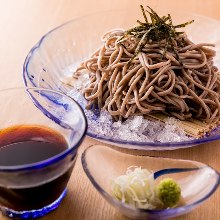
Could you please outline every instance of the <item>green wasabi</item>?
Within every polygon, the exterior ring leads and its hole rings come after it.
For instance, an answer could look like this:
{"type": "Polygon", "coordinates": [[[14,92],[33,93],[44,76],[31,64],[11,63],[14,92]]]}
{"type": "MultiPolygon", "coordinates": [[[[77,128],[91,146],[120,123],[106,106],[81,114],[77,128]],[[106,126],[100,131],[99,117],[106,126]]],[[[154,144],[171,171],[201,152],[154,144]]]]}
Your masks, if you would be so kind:
{"type": "Polygon", "coordinates": [[[181,189],[179,185],[171,178],[164,178],[157,186],[157,194],[159,198],[163,203],[165,207],[174,207],[179,202],[181,195],[181,189]]]}

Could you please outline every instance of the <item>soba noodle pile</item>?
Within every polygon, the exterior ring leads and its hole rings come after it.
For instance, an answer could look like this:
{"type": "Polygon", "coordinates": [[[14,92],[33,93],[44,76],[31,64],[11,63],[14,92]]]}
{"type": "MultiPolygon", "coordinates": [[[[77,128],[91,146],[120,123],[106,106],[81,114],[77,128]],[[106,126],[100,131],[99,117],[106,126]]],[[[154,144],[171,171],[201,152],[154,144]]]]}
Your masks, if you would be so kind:
{"type": "MultiPolygon", "coordinates": [[[[213,64],[213,58],[215,55],[215,51],[207,47],[214,47],[214,45],[206,43],[195,44],[187,37],[186,33],[178,32],[169,38],[162,38],[158,41],[147,38],[146,29],[141,36],[141,31],[136,27],[132,29],[134,31],[125,31],[121,29],[113,30],[106,33],[102,38],[103,45],[87,60],[77,69],[76,74],[80,74],[86,71],[89,72],[90,82],[83,92],[85,97],[88,101],[87,109],[95,108],[106,109],[116,121],[135,115],[144,115],[155,112],[159,112],[165,114],[176,117],[181,120],[187,120],[191,118],[197,118],[206,122],[210,123],[218,119],[220,115],[220,102],[219,98],[220,86],[220,79],[216,68],[213,64]]],[[[170,16],[168,16],[169,24],[172,24],[170,16]]],[[[147,24],[139,22],[142,26],[147,24]]],[[[144,21],[148,22],[146,16],[144,21]]],[[[156,13],[151,9],[151,13],[156,13]]]]}

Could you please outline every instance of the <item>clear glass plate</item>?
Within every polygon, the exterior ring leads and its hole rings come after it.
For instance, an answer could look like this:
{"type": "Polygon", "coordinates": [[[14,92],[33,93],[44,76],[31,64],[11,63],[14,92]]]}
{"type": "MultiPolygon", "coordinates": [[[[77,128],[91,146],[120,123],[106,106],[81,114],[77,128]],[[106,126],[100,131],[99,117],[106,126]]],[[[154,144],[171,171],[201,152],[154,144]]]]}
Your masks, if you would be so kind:
{"type": "MultiPolygon", "coordinates": [[[[130,10],[123,11],[119,10],[102,12],[75,19],[64,24],[54,29],[43,36],[40,40],[31,50],[27,56],[23,68],[23,78],[26,86],[42,87],[61,91],[66,93],[72,89],[61,81],[66,77],[71,76],[74,70],[78,67],[80,63],[91,55],[101,44],[100,38],[102,34],[111,29],[118,28],[122,28],[127,29],[135,25],[138,18],[142,19],[139,9],[135,10],[130,9],[130,10]]],[[[171,12],[175,24],[176,23],[185,22],[193,19],[196,21],[191,25],[187,26],[186,31],[188,35],[194,42],[199,43],[207,42],[208,43],[215,43],[216,45],[217,56],[215,58],[215,65],[220,68],[220,21],[194,14],[183,14],[176,12],[171,12]]],[[[116,145],[125,148],[129,148],[147,150],[170,150],[189,147],[219,139],[220,135],[217,128],[210,135],[199,139],[192,139],[188,141],[176,142],[147,142],[127,141],[120,139],[115,139],[111,137],[101,135],[88,130],[87,135],[103,142],[116,145]]]]}

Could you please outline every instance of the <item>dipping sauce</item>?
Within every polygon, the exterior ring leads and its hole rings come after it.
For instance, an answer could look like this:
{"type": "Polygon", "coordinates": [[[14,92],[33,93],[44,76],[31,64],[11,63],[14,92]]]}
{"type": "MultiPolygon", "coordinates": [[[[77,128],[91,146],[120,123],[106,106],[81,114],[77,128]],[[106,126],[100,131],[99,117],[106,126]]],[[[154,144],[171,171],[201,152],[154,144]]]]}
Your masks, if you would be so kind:
{"type": "MultiPolygon", "coordinates": [[[[48,159],[64,151],[68,148],[68,144],[63,136],[58,132],[48,127],[33,125],[17,125],[4,129],[0,131],[0,166],[13,166],[37,163],[38,162],[48,159]]],[[[0,205],[8,207],[14,210],[29,210],[42,208],[56,200],[64,190],[71,174],[73,165],[64,172],[65,173],[58,174],[51,180],[39,180],[40,184],[30,186],[26,185],[23,187],[0,186],[0,205]]],[[[48,168],[42,172],[51,172],[52,167],[48,168]]],[[[37,171],[35,175],[38,175],[37,171]]]]}
{"type": "Polygon", "coordinates": [[[16,125],[18,126],[13,126],[0,131],[0,166],[9,166],[22,165],[39,162],[45,160],[58,154],[67,149],[68,145],[64,137],[58,132],[48,127],[32,125],[16,125]]]}

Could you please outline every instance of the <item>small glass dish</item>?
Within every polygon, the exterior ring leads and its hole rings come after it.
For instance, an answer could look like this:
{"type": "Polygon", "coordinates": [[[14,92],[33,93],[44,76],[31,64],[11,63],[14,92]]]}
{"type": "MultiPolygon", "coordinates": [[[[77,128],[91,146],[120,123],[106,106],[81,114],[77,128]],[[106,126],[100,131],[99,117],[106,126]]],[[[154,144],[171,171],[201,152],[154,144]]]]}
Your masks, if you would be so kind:
{"type": "Polygon", "coordinates": [[[107,201],[124,215],[130,218],[139,219],[167,219],[188,213],[203,203],[213,194],[220,184],[220,176],[218,172],[205,164],[195,161],[174,159],[157,157],[153,157],[127,154],[103,145],[93,145],[85,150],[81,158],[84,171],[91,182],[96,189],[107,201]],[[111,183],[114,178],[124,174],[127,168],[132,166],[136,166],[148,169],[154,172],[154,178],[157,182],[162,178],[171,177],[180,185],[183,202],[177,207],[160,210],[150,210],[134,208],[119,201],[113,198],[111,191],[111,183]]]}
{"type": "MultiPolygon", "coordinates": [[[[52,30],[43,36],[40,40],[31,50],[27,56],[23,68],[23,77],[25,85],[31,87],[33,86],[57,90],[67,93],[73,88],[66,83],[63,83],[66,77],[71,77],[76,68],[95,51],[99,48],[102,43],[100,37],[107,31],[117,28],[122,28],[127,29],[135,25],[138,18],[143,19],[139,9],[130,8],[125,10],[116,10],[100,12],[72,20],[52,30]]],[[[202,42],[213,43],[216,45],[217,56],[215,58],[215,63],[219,68],[220,60],[220,22],[216,20],[195,14],[181,13],[178,11],[169,11],[175,23],[181,23],[195,19],[194,23],[186,27],[186,31],[188,35],[193,41],[198,43],[202,42]]],[[[219,129],[212,132],[208,136],[198,139],[193,138],[189,140],[176,142],[158,142],[127,140],[108,135],[104,135],[100,133],[90,130],[90,123],[88,127],[87,135],[98,140],[109,144],[113,144],[123,148],[139,149],[144,150],[171,150],[189,147],[204,143],[220,139],[219,129]]],[[[77,100],[78,97],[73,95],[73,98],[80,103],[83,100],[77,100]]]]}

